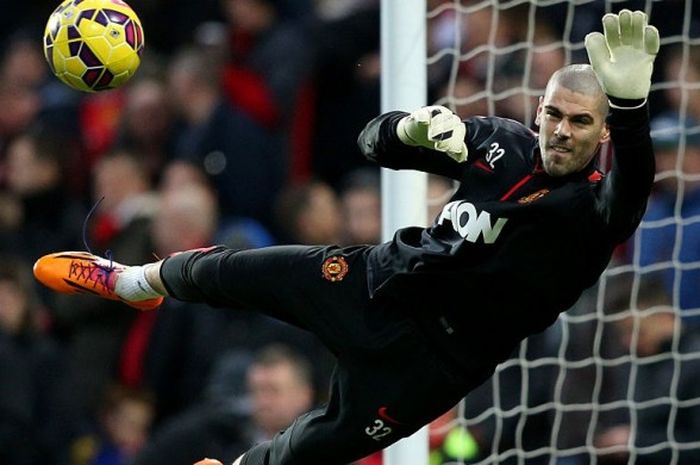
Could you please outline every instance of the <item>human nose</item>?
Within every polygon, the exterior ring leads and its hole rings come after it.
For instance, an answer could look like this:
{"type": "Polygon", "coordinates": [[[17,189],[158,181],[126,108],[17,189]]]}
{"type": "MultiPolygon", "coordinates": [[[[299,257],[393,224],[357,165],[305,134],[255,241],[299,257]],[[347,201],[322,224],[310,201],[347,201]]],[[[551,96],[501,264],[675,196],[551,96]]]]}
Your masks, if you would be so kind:
{"type": "Polygon", "coordinates": [[[554,136],[562,138],[569,138],[571,134],[570,130],[570,126],[568,122],[564,117],[558,123],[554,131],[554,136]]]}

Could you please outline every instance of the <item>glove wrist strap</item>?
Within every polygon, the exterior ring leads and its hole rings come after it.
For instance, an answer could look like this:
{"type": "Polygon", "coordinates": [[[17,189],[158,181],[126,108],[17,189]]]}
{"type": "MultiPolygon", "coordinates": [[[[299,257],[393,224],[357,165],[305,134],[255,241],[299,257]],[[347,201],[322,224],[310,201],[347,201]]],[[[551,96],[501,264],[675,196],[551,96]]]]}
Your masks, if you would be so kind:
{"type": "Polygon", "coordinates": [[[406,129],[406,118],[409,117],[405,117],[399,120],[396,128],[396,132],[398,137],[401,142],[407,145],[416,146],[420,144],[411,137],[406,129]]]}
{"type": "Polygon", "coordinates": [[[643,107],[647,102],[647,98],[637,99],[629,99],[611,96],[609,94],[608,96],[609,103],[611,108],[618,109],[638,109],[643,107]]]}

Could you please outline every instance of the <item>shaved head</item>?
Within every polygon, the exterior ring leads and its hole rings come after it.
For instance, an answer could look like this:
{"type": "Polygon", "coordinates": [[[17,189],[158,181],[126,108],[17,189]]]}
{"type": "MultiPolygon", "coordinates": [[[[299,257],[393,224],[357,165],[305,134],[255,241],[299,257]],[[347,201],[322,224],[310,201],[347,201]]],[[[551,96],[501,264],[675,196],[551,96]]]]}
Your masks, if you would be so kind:
{"type": "Polygon", "coordinates": [[[608,99],[604,92],[596,75],[591,66],[587,64],[572,64],[559,69],[551,76],[547,86],[545,94],[549,94],[556,86],[561,86],[574,92],[593,97],[599,100],[599,104],[598,109],[605,118],[609,109],[608,99]]]}
{"type": "Polygon", "coordinates": [[[606,121],[609,108],[608,100],[592,68],[588,65],[570,65],[562,68],[554,73],[548,82],[545,94],[540,100],[535,121],[539,128],[539,146],[544,170],[551,176],[563,176],[583,170],[595,156],[601,144],[609,141],[609,131],[606,121]]]}

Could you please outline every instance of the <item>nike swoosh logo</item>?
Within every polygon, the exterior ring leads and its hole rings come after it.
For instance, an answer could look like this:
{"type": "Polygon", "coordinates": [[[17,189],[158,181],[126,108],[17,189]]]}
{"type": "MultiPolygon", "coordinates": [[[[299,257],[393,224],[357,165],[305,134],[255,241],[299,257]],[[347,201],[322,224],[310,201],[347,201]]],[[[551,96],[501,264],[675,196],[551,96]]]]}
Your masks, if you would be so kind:
{"type": "Polygon", "coordinates": [[[488,165],[481,160],[477,160],[474,162],[474,166],[483,170],[489,173],[494,173],[494,170],[488,165]]]}
{"type": "Polygon", "coordinates": [[[402,425],[405,424],[393,418],[387,414],[387,406],[383,406],[378,409],[378,416],[382,419],[389,422],[393,423],[397,425],[402,425]]]}

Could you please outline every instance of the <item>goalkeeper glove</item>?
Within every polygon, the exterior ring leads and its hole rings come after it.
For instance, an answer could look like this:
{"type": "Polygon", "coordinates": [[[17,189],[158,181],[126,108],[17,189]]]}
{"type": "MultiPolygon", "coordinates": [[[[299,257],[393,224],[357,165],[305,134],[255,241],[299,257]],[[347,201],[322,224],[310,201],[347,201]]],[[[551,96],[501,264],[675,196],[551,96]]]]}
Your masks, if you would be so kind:
{"type": "Polygon", "coordinates": [[[616,14],[605,14],[602,19],[604,35],[598,32],[589,33],[585,38],[585,45],[590,63],[607,95],[624,99],[646,99],[650,90],[653,63],[660,46],[659,32],[656,28],[647,24],[647,15],[641,11],[634,12],[625,9],[616,14]]]}
{"type": "Polygon", "coordinates": [[[445,107],[441,106],[427,106],[419,109],[399,120],[396,131],[399,138],[404,144],[411,146],[419,146],[445,153],[459,163],[466,161],[468,153],[465,142],[466,126],[458,116],[445,107]]]}

